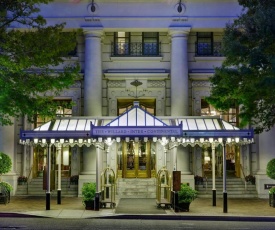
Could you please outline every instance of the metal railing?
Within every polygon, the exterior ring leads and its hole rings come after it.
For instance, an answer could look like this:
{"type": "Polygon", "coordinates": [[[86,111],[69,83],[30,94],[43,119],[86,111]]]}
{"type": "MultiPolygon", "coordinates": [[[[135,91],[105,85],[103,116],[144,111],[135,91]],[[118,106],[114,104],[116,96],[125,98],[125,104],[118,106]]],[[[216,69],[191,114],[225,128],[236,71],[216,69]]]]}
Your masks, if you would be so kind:
{"type": "Polygon", "coordinates": [[[213,56],[214,57],[219,57],[223,56],[222,51],[221,53],[222,43],[220,42],[212,42],[214,43],[208,42],[200,42],[195,44],[195,48],[196,56],[201,57],[199,56],[209,57],[213,56]]]}
{"type": "Polygon", "coordinates": [[[146,43],[138,42],[128,43],[121,42],[117,43],[112,43],[111,47],[112,49],[111,55],[114,56],[159,56],[161,52],[161,43],[146,43]]]}
{"type": "Polygon", "coordinates": [[[247,182],[245,178],[246,178],[246,176],[243,169],[242,165],[240,163],[241,172],[242,170],[243,178],[242,179],[244,180],[245,190],[247,190],[247,182]]]}
{"type": "Polygon", "coordinates": [[[27,177],[27,183],[31,181],[29,181],[33,168],[33,164],[30,169],[29,173],[27,177]]]}

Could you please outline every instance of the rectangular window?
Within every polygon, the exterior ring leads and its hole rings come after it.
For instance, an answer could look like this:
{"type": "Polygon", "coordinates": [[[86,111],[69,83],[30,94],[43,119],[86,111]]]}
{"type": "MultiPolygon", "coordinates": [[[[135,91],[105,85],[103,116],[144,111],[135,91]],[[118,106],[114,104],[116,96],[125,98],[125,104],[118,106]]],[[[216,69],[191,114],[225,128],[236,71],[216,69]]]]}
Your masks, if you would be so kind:
{"type": "Polygon", "coordinates": [[[114,43],[112,47],[112,55],[117,56],[159,56],[160,51],[159,40],[159,33],[157,32],[129,33],[131,32],[115,32],[114,35],[114,43]]]}
{"type": "Polygon", "coordinates": [[[211,32],[198,32],[197,35],[197,39],[196,54],[199,56],[212,56],[213,54],[213,33],[211,32]]]}
{"type": "Polygon", "coordinates": [[[118,55],[129,55],[130,53],[130,33],[128,32],[116,32],[114,37],[115,37],[114,45],[115,43],[114,50],[115,48],[114,53],[118,55]]]}
{"type": "Polygon", "coordinates": [[[118,99],[117,103],[117,107],[118,109],[117,114],[118,116],[129,110],[133,107],[133,102],[135,101],[139,101],[139,103],[140,107],[149,113],[155,116],[156,114],[156,100],[154,99],[118,99]]]}
{"type": "MultiPolygon", "coordinates": [[[[54,101],[58,104],[56,112],[56,117],[71,117],[72,115],[72,101],[70,100],[56,100],[54,101]]],[[[49,121],[50,121],[50,118],[46,118],[44,117],[42,118],[38,113],[35,122],[35,128],[40,126],[44,124],[49,121]]]]}
{"type": "Polygon", "coordinates": [[[159,33],[157,32],[144,32],[143,35],[143,55],[159,55],[159,33]]]}
{"type": "Polygon", "coordinates": [[[238,115],[239,111],[238,107],[234,105],[227,111],[220,111],[216,109],[211,105],[204,99],[201,99],[201,116],[219,116],[225,121],[233,125],[238,127],[239,123],[238,115]]]}

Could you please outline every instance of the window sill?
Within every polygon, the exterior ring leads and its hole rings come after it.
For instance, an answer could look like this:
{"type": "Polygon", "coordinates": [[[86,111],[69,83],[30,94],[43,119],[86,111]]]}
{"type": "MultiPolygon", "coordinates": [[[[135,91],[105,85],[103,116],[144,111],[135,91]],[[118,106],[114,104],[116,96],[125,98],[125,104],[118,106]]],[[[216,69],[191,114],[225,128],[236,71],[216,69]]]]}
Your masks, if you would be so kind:
{"type": "Polygon", "coordinates": [[[195,61],[224,61],[225,59],[225,57],[215,56],[196,56],[194,57],[195,61]]]}
{"type": "Polygon", "coordinates": [[[124,57],[116,56],[111,56],[110,59],[112,61],[138,61],[142,62],[153,61],[162,61],[163,57],[161,56],[149,56],[151,57],[145,56],[122,56],[124,57]]]}

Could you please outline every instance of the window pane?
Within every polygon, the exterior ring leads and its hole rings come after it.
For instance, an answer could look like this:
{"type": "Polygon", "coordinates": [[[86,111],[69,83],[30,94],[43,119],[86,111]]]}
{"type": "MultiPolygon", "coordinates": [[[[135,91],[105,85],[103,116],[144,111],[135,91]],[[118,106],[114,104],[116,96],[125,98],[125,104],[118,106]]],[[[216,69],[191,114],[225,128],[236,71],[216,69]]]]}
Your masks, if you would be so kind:
{"type": "Polygon", "coordinates": [[[232,107],[227,111],[220,111],[216,109],[211,105],[204,99],[201,99],[201,116],[221,116],[222,119],[227,122],[235,126],[238,126],[239,122],[238,117],[238,107],[233,107],[233,104],[232,107]]]}
{"type": "Polygon", "coordinates": [[[198,32],[197,35],[197,54],[200,55],[212,55],[213,51],[213,45],[212,36],[212,32],[198,32]]]}
{"type": "MultiPolygon", "coordinates": [[[[71,117],[72,115],[72,109],[71,100],[54,100],[59,106],[57,108],[56,113],[56,117],[71,117]]],[[[42,118],[38,113],[37,115],[35,125],[35,127],[38,127],[47,122],[51,120],[52,119],[48,117],[44,117],[42,118]]]]}

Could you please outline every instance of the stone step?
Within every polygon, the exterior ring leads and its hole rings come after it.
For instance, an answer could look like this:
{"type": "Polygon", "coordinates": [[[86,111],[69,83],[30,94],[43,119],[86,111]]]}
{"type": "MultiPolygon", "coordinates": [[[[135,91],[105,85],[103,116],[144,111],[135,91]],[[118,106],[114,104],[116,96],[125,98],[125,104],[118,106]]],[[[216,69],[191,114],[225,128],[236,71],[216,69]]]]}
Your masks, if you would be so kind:
{"type": "MultiPolygon", "coordinates": [[[[227,197],[232,198],[254,198],[258,197],[258,195],[256,190],[256,186],[251,184],[247,184],[245,189],[245,186],[244,181],[240,178],[228,178],[226,182],[227,197]]],[[[202,184],[196,185],[195,184],[195,188],[198,192],[198,197],[203,198],[211,198],[212,196],[212,179],[208,179],[206,184],[205,180],[202,184]]],[[[217,198],[222,198],[223,196],[223,181],[221,178],[217,178],[215,181],[216,194],[217,198]]]]}
{"type": "Polygon", "coordinates": [[[147,178],[142,179],[134,178],[118,178],[117,183],[117,195],[121,198],[156,198],[156,179],[154,178],[147,178]]]}
{"type": "MultiPolygon", "coordinates": [[[[16,195],[23,196],[23,195],[38,196],[44,196],[46,191],[44,190],[43,189],[43,178],[41,177],[36,177],[38,178],[33,178],[28,184],[22,185],[18,185],[16,193],[16,195]]],[[[74,197],[78,196],[78,185],[70,184],[70,180],[67,178],[62,178],[61,181],[61,195],[63,196],[74,197]]],[[[51,191],[51,195],[54,196],[57,194],[57,182],[56,180],[55,190],[51,191]]]]}

